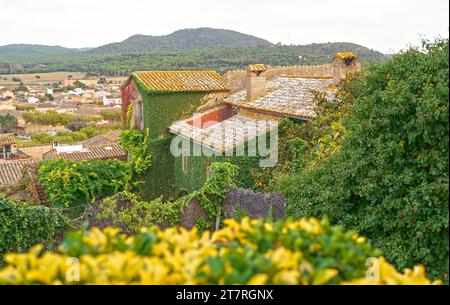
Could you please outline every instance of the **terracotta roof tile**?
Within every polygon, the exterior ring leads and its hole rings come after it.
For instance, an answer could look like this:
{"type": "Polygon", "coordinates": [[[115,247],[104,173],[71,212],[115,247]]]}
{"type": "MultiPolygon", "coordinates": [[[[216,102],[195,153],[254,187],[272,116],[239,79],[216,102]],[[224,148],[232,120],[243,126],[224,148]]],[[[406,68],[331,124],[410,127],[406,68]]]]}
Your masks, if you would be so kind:
{"type": "Polygon", "coordinates": [[[0,134],[0,146],[15,144],[16,144],[16,141],[13,135],[11,134],[0,134]]]}
{"type": "Polygon", "coordinates": [[[338,53],[333,57],[336,58],[342,59],[351,58],[357,58],[357,55],[353,54],[355,53],[349,52],[340,52],[342,53],[338,53]]]}
{"type": "Polygon", "coordinates": [[[240,108],[256,110],[271,113],[290,116],[307,119],[310,119],[316,116],[315,108],[316,106],[313,102],[313,96],[312,91],[325,91],[330,97],[334,94],[334,90],[329,89],[333,79],[298,78],[293,78],[281,77],[271,81],[266,84],[267,91],[265,95],[257,99],[250,101],[247,100],[246,90],[239,91],[227,98],[225,102],[240,108]]]}
{"type": "Polygon", "coordinates": [[[150,91],[162,91],[185,92],[189,91],[202,92],[223,91],[227,91],[229,90],[223,81],[221,76],[217,73],[213,71],[150,71],[146,72],[136,72],[132,74],[140,80],[150,91]]]}
{"type": "Polygon", "coordinates": [[[0,164],[0,185],[9,185],[14,184],[19,182],[23,175],[23,170],[26,165],[31,163],[33,161],[1,161],[0,164]]]}
{"type": "Polygon", "coordinates": [[[85,148],[85,150],[77,152],[69,152],[59,153],[53,152],[54,159],[60,159],[76,161],[81,160],[101,159],[118,158],[125,157],[127,154],[125,150],[120,146],[116,144],[113,143],[105,145],[89,146],[85,148]]]}
{"type": "Polygon", "coordinates": [[[200,128],[186,123],[187,120],[175,122],[170,127],[171,132],[189,139],[220,152],[226,152],[269,131],[278,125],[278,121],[274,120],[267,120],[264,118],[252,117],[241,115],[236,115],[221,122],[205,128],[200,128]]]}
{"type": "Polygon", "coordinates": [[[266,66],[263,64],[252,64],[248,66],[248,70],[252,72],[262,72],[266,71],[266,66]]]}
{"type": "Polygon", "coordinates": [[[104,145],[112,143],[118,143],[120,139],[120,136],[122,132],[122,130],[113,130],[106,133],[95,136],[90,139],[80,142],[85,146],[89,146],[104,145]]]}

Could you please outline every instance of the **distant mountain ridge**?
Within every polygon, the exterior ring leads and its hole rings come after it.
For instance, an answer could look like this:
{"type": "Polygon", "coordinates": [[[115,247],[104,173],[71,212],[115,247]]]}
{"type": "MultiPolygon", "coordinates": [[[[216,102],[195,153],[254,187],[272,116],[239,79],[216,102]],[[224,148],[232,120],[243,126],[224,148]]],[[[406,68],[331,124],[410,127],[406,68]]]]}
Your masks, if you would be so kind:
{"type": "Polygon", "coordinates": [[[77,71],[101,73],[107,75],[128,75],[130,71],[143,70],[176,70],[213,69],[221,72],[231,69],[240,69],[249,64],[257,62],[273,65],[293,65],[300,64],[304,65],[329,63],[336,52],[351,51],[358,55],[362,62],[376,62],[386,60],[386,56],[379,52],[354,43],[343,42],[314,43],[306,45],[291,45],[273,44],[266,40],[253,36],[229,30],[205,28],[179,30],[170,34],[161,36],[133,35],[121,42],[110,43],[96,48],[71,49],[58,46],[29,45],[23,44],[0,46],[0,74],[35,73],[63,71],[77,71]]]}
{"type": "Polygon", "coordinates": [[[53,46],[33,44],[9,44],[11,45],[0,46],[0,59],[8,60],[9,59],[14,59],[22,57],[33,57],[53,55],[59,55],[71,53],[75,51],[74,49],[67,48],[59,46],[53,46]]]}
{"type": "Polygon", "coordinates": [[[174,51],[198,49],[212,47],[228,47],[235,48],[253,46],[264,46],[273,45],[269,41],[250,35],[245,34],[230,30],[206,28],[199,28],[195,29],[187,29],[179,30],[168,35],[160,36],[134,35],[121,42],[111,43],[91,50],[91,52],[124,53],[128,53],[148,51],[152,52],[157,51],[174,51]]]}

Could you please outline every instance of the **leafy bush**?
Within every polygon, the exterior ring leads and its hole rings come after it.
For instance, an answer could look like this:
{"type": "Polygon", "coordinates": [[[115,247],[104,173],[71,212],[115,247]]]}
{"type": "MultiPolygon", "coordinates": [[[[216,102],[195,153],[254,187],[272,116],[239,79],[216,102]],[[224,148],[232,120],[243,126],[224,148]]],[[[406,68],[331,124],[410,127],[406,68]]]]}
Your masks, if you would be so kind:
{"type": "Polygon", "coordinates": [[[14,106],[17,111],[28,111],[35,110],[36,108],[36,106],[28,104],[15,104],[14,106]]]}
{"type": "Polygon", "coordinates": [[[18,125],[18,121],[16,117],[12,115],[8,114],[4,115],[0,115],[0,133],[12,132],[17,126],[18,125]]]}
{"type": "Polygon", "coordinates": [[[237,174],[238,170],[237,166],[225,162],[211,164],[211,175],[202,188],[175,201],[171,202],[165,202],[162,197],[149,201],[145,201],[139,200],[138,196],[132,193],[125,191],[106,198],[99,203],[94,213],[88,210],[89,217],[94,217],[97,224],[100,219],[119,228],[124,232],[130,234],[134,234],[138,233],[141,227],[148,226],[156,224],[160,225],[166,223],[174,226],[178,225],[180,215],[188,204],[194,200],[198,200],[209,216],[205,219],[200,220],[203,229],[212,229],[216,221],[216,226],[220,225],[220,218],[222,214],[223,196],[230,188],[234,187],[234,179],[237,174]]]}
{"type": "Polygon", "coordinates": [[[122,133],[120,137],[121,139],[120,143],[123,148],[129,153],[129,160],[132,169],[136,176],[141,176],[150,167],[151,163],[151,157],[149,153],[148,144],[148,130],[144,133],[142,133],[137,130],[133,128],[134,129],[127,130],[122,133]]]}
{"type": "Polygon", "coordinates": [[[408,270],[403,274],[399,273],[382,259],[380,261],[380,278],[364,279],[366,271],[366,258],[379,255],[379,251],[373,249],[364,239],[353,232],[344,232],[338,227],[330,226],[326,220],[320,222],[314,218],[271,223],[245,218],[240,222],[230,219],[225,220],[226,227],[212,234],[208,231],[201,233],[195,227],[191,231],[181,228],[170,228],[164,231],[160,230],[156,227],[144,228],[138,235],[131,237],[120,233],[119,229],[107,228],[103,231],[95,228],[90,231],[68,233],[60,248],[59,254],[44,252],[39,245],[25,254],[8,254],[5,259],[8,265],[0,271],[0,283],[9,284],[148,284],[336,284],[340,283],[405,284],[427,284],[431,283],[424,275],[423,267],[417,266],[414,271],[408,270]],[[76,257],[80,262],[79,274],[67,261],[76,257]]]}
{"type": "Polygon", "coordinates": [[[21,252],[26,251],[32,246],[38,243],[43,244],[46,248],[50,248],[62,233],[69,228],[69,222],[65,217],[50,209],[43,206],[28,206],[24,204],[15,203],[0,196],[0,266],[2,262],[3,255],[7,252],[21,252]]]}
{"type": "MultiPolygon", "coordinates": [[[[388,63],[371,67],[366,74],[361,76],[359,89],[350,113],[343,123],[348,132],[341,145],[341,151],[298,175],[286,175],[278,184],[276,188],[284,193],[287,200],[288,213],[295,217],[328,215],[332,223],[341,224],[347,229],[355,229],[370,239],[374,245],[383,249],[387,258],[399,268],[409,267],[422,262],[433,277],[448,278],[448,236],[449,157],[448,139],[449,135],[448,108],[449,95],[448,86],[449,76],[448,39],[431,44],[425,44],[425,50],[411,49],[404,53],[397,55],[388,63]]],[[[355,94],[355,90],[348,93],[355,94]]]]}
{"type": "Polygon", "coordinates": [[[121,119],[121,111],[113,110],[102,110],[101,109],[100,114],[105,120],[120,121],[121,119]]]}
{"type": "Polygon", "coordinates": [[[50,201],[53,206],[64,207],[73,206],[90,203],[94,199],[112,195],[129,187],[131,180],[131,172],[129,164],[118,160],[104,160],[82,161],[51,160],[42,162],[39,168],[38,176],[40,181],[44,186],[50,201]]]}

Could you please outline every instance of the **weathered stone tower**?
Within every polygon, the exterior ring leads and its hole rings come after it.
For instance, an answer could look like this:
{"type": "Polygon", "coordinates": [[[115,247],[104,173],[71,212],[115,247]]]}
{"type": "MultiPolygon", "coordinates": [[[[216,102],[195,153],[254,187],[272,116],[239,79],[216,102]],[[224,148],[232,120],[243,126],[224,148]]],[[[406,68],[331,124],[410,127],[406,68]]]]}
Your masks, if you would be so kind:
{"type": "Polygon", "coordinates": [[[340,82],[340,80],[344,79],[348,74],[353,73],[360,71],[361,66],[357,59],[357,56],[351,52],[343,52],[341,53],[337,53],[334,57],[332,62],[333,76],[333,82],[336,84],[340,82]]]}
{"type": "Polygon", "coordinates": [[[266,77],[263,75],[266,70],[266,66],[262,64],[254,64],[248,66],[247,71],[247,99],[250,101],[256,99],[260,97],[265,94],[266,77]]]}

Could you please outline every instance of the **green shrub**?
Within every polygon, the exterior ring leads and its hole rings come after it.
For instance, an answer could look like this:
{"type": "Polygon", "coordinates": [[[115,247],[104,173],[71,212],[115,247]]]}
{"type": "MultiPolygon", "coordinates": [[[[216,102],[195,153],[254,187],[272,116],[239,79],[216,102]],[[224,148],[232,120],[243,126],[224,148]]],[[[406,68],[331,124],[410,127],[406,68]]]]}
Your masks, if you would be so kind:
{"type": "Polygon", "coordinates": [[[197,227],[189,231],[183,228],[170,228],[163,231],[156,227],[144,228],[135,236],[122,235],[119,229],[106,228],[102,231],[96,228],[86,232],[81,231],[68,233],[57,253],[44,252],[40,246],[36,246],[27,253],[21,254],[8,254],[6,258],[7,266],[0,270],[0,284],[191,284],[259,284],[309,285],[338,284],[441,284],[426,278],[423,266],[417,266],[412,270],[405,270],[404,274],[399,272],[382,258],[376,260],[380,252],[372,248],[365,238],[354,232],[347,232],[338,227],[332,226],[325,220],[319,221],[315,218],[303,219],[297,221],[287,220],[270,223],[259,220],[251,220],[247,217],[238,222],[232,219],[225,220],[225,227],[219,231],[199,233],[197,227]],[[77,258],[80,266],[78,276],[74,276],[73,267],[67,260],[77,258]],[[372,262],[370,274],[367,269],[368,257],[372,262]],[[375,276],[366,277],[367,273],[375,276]]]}
{"type": "Polygon", "coordinates": [[[66,218],[53,210],[43,206],[28,206],[24,204],[15,203],[0,196],[0,265],[1,265],[3,255],[7,252],[21,252],[26,251],[32,246],[38,243],[44,244],[48,249],[55,243],[57,238],[66,230],[69,228],[70,223],[66,218]]]}
{"type": "Polygon", "coordinates": [[[298,175],[286,175],[275,187],[286,195],[288,213],[296,217],[328,215],[332,223],[342,224],[347,229],[354,229],[370,239],[375,246],[383,249],[387,258],[399,268],[410,267],[418,263],[425,264],[432,277],[448,277],[448,271],[449,171],[448,126],[449,76],[448,39],[431,44],[425,44],[425,50],[411,49],[396,56],[386,64],[373,66],[361,78],[362,85],[351,112],[344,121],[344,126],[349,132],[343,141],[341,151],[298,175]]]}
{"type": "Polygon", "coordinates": [[[82,204],[87,204],[98,198],[109,196],[125,189],[130,186],[132,176],[129,164],[121,161],[112,159],[112,160],[75,161],[57,160],[43,161],[40,166],[38,176],[40,181],[44,186],[50,201],[53,206],[61,207],[76,206],[82,204]]]}

